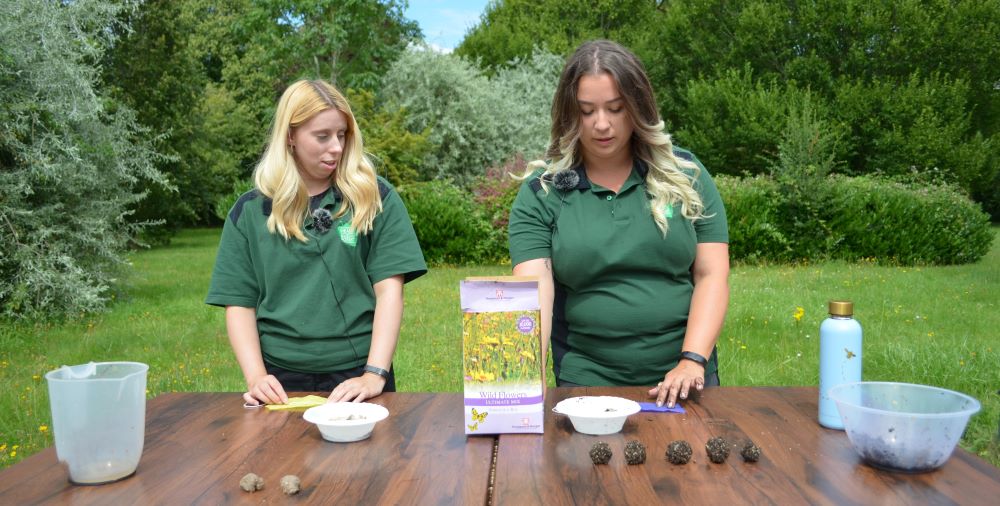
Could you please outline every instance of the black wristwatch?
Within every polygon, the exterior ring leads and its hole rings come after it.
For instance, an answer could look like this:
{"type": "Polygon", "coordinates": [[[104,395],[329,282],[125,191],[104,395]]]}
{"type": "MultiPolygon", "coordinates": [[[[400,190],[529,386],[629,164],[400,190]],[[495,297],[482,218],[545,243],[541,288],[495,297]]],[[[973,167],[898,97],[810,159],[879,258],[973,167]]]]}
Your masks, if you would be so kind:
{"type": "Polygon", "coordinates": [[[708,362],[707,358],[697,353],[689,351],[682,351],[680,355],[681,359],[685,359],[690,360],[699,364],[703,367],[707,367],[708,362]]]}
{"type": "Polygon", "coordinates": [[[371,373],[379,376],[387,380],[389,376],[389,371],[369,364],[366,364],[362,370],[366,373],[371,373]]]}

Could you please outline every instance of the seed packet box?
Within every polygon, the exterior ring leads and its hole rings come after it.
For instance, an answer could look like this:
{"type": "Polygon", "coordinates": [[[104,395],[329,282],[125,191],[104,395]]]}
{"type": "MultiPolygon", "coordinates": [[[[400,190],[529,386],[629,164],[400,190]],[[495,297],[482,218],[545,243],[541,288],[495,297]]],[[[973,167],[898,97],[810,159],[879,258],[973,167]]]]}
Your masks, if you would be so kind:
{"type": "Polygon", "coordinates": [[[465,433],[471,435],[510,433],[542,433],[544,412],[539,296],[537,279],[528,277],[509,277],[473,277],[461,281],[460,294],[463,317],[463,350],[465,433]]]}

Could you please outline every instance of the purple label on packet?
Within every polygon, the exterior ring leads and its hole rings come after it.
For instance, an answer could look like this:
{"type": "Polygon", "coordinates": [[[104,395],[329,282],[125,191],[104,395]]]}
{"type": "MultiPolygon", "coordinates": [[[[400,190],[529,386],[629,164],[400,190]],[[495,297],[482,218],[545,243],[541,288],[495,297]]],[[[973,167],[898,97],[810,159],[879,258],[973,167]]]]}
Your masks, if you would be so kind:
{"type": "Polygon", "coordinates": [[[526,316],[522,316],[517,323],[517,327],[520,332],[524,334],[530,334],[533,330],[535,326],[535,323],[533,318],[526,316]]]}

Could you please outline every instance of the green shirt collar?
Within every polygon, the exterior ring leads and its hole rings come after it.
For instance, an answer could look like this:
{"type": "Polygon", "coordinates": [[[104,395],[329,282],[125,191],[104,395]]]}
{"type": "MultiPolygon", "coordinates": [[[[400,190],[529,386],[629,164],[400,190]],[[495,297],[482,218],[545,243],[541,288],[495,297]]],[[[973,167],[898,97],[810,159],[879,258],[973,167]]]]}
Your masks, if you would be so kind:
{"type": "MultiPolygon", "coordinates": [[[[629,176],[618,193],[623,192],[631,187],[645,183],[646,176],[648,173],[648,167],[644,161],[638,158],[634,158],[632,170],[629,176]]],[[[585,166],[581,163],[570,169],[576,172],[579,177],[579,181],[574,189],[581,191],[591,189],[592,185],[586,175],[585,166]]]]}

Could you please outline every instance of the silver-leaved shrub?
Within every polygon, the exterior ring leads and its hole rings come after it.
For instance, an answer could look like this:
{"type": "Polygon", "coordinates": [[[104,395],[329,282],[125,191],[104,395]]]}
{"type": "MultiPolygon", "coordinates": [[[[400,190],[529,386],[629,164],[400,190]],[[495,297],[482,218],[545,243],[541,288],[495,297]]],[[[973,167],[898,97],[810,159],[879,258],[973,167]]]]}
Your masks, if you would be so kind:
{"type": "Polygon", "coordinates": [[[414,132],[430,131],[429,139],[432,148],[425,158],[419,172],[422,179],[452,179],[461,184],[468,184],[473,178],[483,175],[488,167],[501,164],[519,154],[532,160],[543,154],[549,138],[550,106],[564,58],[537,49],[531,57],[515,61],[489,76],[472,63],[458,56],[435,52],[424,46],[412,46],[400,56],[384,77],[382,98],[388,103],[406,110],[407,130],[414,132]]]}
{"type": "Polygon", "coordinates": [[[148,133],[138,126],[132,111],[108,98],[101,86],[97,64],[115,35],[127,29],[116,21],[124,9],[134,9],[138,2],[124,1],[39,2],[35,0],[6,0],[0,3],[0,318],[35,318],[77,314],[102,308],[126,262],[124,252],[143,224],[129,223],[125,217],[150,185],[168,185],[151,163],[158,155],[152,150],[148,133]]]}

